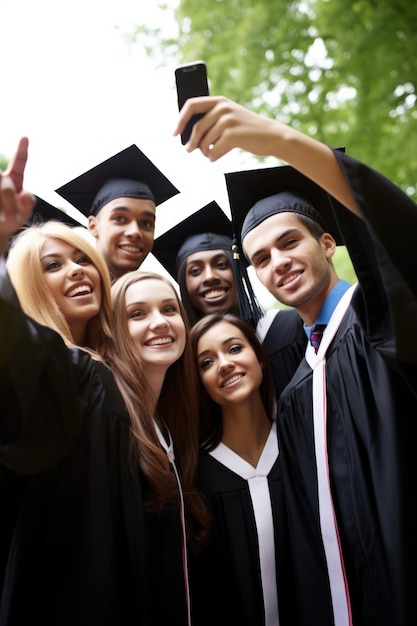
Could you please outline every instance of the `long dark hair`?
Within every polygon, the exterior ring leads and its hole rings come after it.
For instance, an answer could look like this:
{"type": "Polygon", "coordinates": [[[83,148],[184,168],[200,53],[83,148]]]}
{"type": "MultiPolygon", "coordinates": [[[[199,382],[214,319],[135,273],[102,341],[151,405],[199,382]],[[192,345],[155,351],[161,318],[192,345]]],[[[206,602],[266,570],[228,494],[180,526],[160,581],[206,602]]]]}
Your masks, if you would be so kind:
{"type": "MultiPolygon", "coordinates": [[[[261,398],[267,414],[272,422],[275,417],[276,405],[275,393],[272,375],[268,357],[263,345],[259,340],[253,327],[238,316],[229,313],[224,315],[215,313],[205,316],[191,328],[191,342],[194,358],[195,366],[197,370],[198,343],[202,336],[220,322],[227,322],[239,329],[246,338],[263,369],[263,377],[260,387],[261,398]]],[[[222,437],[222,425],[221,408],[207,393],[200,379],[200,447],[201,451],[208,452],[217,447],[222,437]]]]}
{"type": "Polygon", "coordinates": [[[177,497],[176,483],[165,453],[161,448],[154,424],[159,415],[166,424],[173,438],[177,463],[180,472],[186,506],[190,544],[195,548],[204,543],[210,529],[210,524],[208,512],[195,486],[195,479],[198,455],[198,380],[194,365],[187,318],[176,291],[171,282],[159,274],[134,270],[119,278],[112,286],[112,324],[115,350],[107,353],[107,361],[119,386],[131,418],[131,459],[136,459],[147,479],[150,489],[145,507],[151,512],[160,513],[177,497]],[[129,331],[125,299],[126,290],[134,283],[151,279],[157,279],[169,285],[177,299],[186,330],[185,349],[180,358],[168,368],[155,411],[144,372],[144,367],[129,331]]]}

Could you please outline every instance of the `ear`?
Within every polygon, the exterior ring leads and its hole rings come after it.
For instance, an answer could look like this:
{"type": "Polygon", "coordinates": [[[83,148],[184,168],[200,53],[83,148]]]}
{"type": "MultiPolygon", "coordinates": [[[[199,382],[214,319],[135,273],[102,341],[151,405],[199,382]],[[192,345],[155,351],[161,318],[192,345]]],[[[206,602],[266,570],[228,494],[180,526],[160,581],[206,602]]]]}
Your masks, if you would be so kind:
{"type": "Polygon", "coordinates": [[[88,218],[88,222],[87,227],[90,233],[96,238],[98,238],[98,232],[96,224],[96,217],[94,216],[89,216],[88,218]]]}
{"type": "Polygon", "coordinates": [[[326,258],[331,259],[333,256],[336,250],[336,243],[333,237],[330,233],[325,232],[321,237],[321,242],[324,248],[324,250],[326,258]]]}

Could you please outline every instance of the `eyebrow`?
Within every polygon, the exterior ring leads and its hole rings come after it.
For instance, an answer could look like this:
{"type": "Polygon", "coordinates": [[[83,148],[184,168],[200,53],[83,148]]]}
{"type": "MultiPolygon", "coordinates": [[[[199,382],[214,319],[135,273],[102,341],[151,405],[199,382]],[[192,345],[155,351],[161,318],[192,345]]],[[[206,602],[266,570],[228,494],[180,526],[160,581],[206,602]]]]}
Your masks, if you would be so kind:
{"type": "MultiPolygon", "coordinates": [[[[212,255],[211,254],[210,261],[215,260],[216,260],[223,257],[227,259],[228,261],[228,258],[226,253],[227,252],[222,250],[222,251],[212,255]]],[[[190,260],[187,257],[187,266],[190,265],[200,263],[198,264],[202,264],[208,262],[204,260],[197,257],[190,260]]],[[[204,251],[207,252],[211,252],[209,251],[204,251]]],[[[195,253],[190,253],[193,254],[195,253]]]]}
{"type": "Polygon", "coordinates": [[[40,257],[41,262],[42,261],[49,258],[54,258],[61,257],[62,255],[58,253],[51,253],[44,255],[40,257]]]}
{"type": "MultiPolygon", "coordinates": [[[[274,241],[275,244],[278,244],[289,235],[290,235],[295,232],[301,232],[299,228],[295,227],[293,227],[286,230],[277,237],[274,241]]],[[[263,247],[254,252],[254,253],[250,258],[250,262],[253,263],[253,260],[257,258],[256,257],[261,255],[261,254],[265,253],[266,249],[267,248],[263,247]]]]}
{"type": "MultiPolygon", "coordinates": [[[[40,257],[41,262],[42,261],[49,258],[59,258],[63,256],[63,254],[61,253],[56,252],[54,253],[49,253],[44,255],[40,257]]],[[[76,248],[74,248],[72,254],[76,255],[77,254],[82,253],[80,254],[85,254],[80,249],[76,248]]]]}
{"type": "MultiPolygon", "coordinates": [[[[116,206],[115,206],[110,209],[110,213],[117,212],[121,211],[131,213],[133,216],[133,211],[129,208],[123,205],[118,205],[116,206]]],[[[144,210],[142,211],[141,212],[141,217],[146,216],[153,218],[155,221],[156,217],[156,213],[150,210],[144,210]]]]}
{"type": "MultiPolygon", "coordinates": [[[[226,346],[226,345],[231,343],[234,341],[243,341],[244,338],[242,337],[229,337],[222,342],[222,346],[226,346]]],[[[211,349],[208,349],[201,352],[197,355],[198,358],[212,351],[211,349]]]]}
{"type": "MultiPolygon", "coordinates": [[[[135,306],[148,306],[149,304],[148,302],[144,300],[145,301],[136,301],[129,303],[126,304],[126,307],[135,306]]],[[[173,303],[171,302],[177,303],[178,301],[175,297],[171,297],[165,299],[160,302],[160,304],[173,303]]]]}

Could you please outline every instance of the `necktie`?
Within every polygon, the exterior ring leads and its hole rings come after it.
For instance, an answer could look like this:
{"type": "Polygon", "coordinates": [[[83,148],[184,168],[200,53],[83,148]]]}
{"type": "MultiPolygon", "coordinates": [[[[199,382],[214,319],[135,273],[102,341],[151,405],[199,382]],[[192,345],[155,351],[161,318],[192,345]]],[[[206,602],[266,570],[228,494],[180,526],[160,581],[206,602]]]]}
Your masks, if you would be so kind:
{"type": "Polygon", "coordinates": [[[310,342],[313,347],[315,351],[316,354],[318,350],[324,330],[327,326],[324,324],[316,324],[313,329],[310,336],[310,342]]]}

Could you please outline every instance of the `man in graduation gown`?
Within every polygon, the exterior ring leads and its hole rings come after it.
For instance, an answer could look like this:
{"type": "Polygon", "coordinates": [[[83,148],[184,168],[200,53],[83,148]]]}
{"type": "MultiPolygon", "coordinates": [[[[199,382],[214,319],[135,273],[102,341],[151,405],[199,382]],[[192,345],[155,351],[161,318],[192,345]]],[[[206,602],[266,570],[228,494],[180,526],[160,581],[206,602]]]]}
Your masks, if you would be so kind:
{"type": "Polygon", "coordinates": [[[139,268],[153,247],[156,215],[156,207],[180,192],[143,152],[133,144],[58,188],[56,192],[69,202],[88,219],[87,228],[95,240],[97,249],[103,256],[114,280],[128,272],[139,268]]]}
{"type": "Polygon", "coordinates": [[[278,395],[293,375],[304,353],[307,341],[301,318],[293,309],[272,309],[265,314],[258,302],[247,271],[247,261],[239,250],[231,221],[216,202],[212,201],[160,236],[155,240],[152,253],[178,283],[182,301],[192,325],[208,313],[223,311],[234,312],[246,321],[256,327],[258,336],[266,348],[271,364],[275,387],[278,395]],[[215,290],[224,291],[223,295],[211,299],[203,304],[207,292],[215,290]]]}
{"type": "Polygon", "coordinates": [[[303,624],[323,626],[403,626],[412,623],[412,567],[416,554],[412,527],[414,480],[410,417],[417,415],[417,340],[414,330],[417,317],[417,275],[412,254],[417,233],[417,207],[409,197],[379,173],[354,159],[276,121],[257,115],[223,97],[209,97],[190,100],[182,110],[175,133],[180,133],[190,114],[206,114],[194,128],[187,150],[198,148],[213,162],[236,146],[260,155],[273,155],[294,167],[282,166],[285,177],[276,176],[276,185],[251,185],[247,171],[240,200],[234,203],[232,185],[228,189],[234,221],[240,223],[243,249],[262,282],[277,299],[297,309],[309,337],[316,323],[326,325],[317,354],[310,343],[297,372],[278,400],[278,434],[293,561],[298,590],[297,610],[303,624]],[[332,261],[337,242],[346,244],[359,282],[351,287],[338,279],[332,261]]]}

